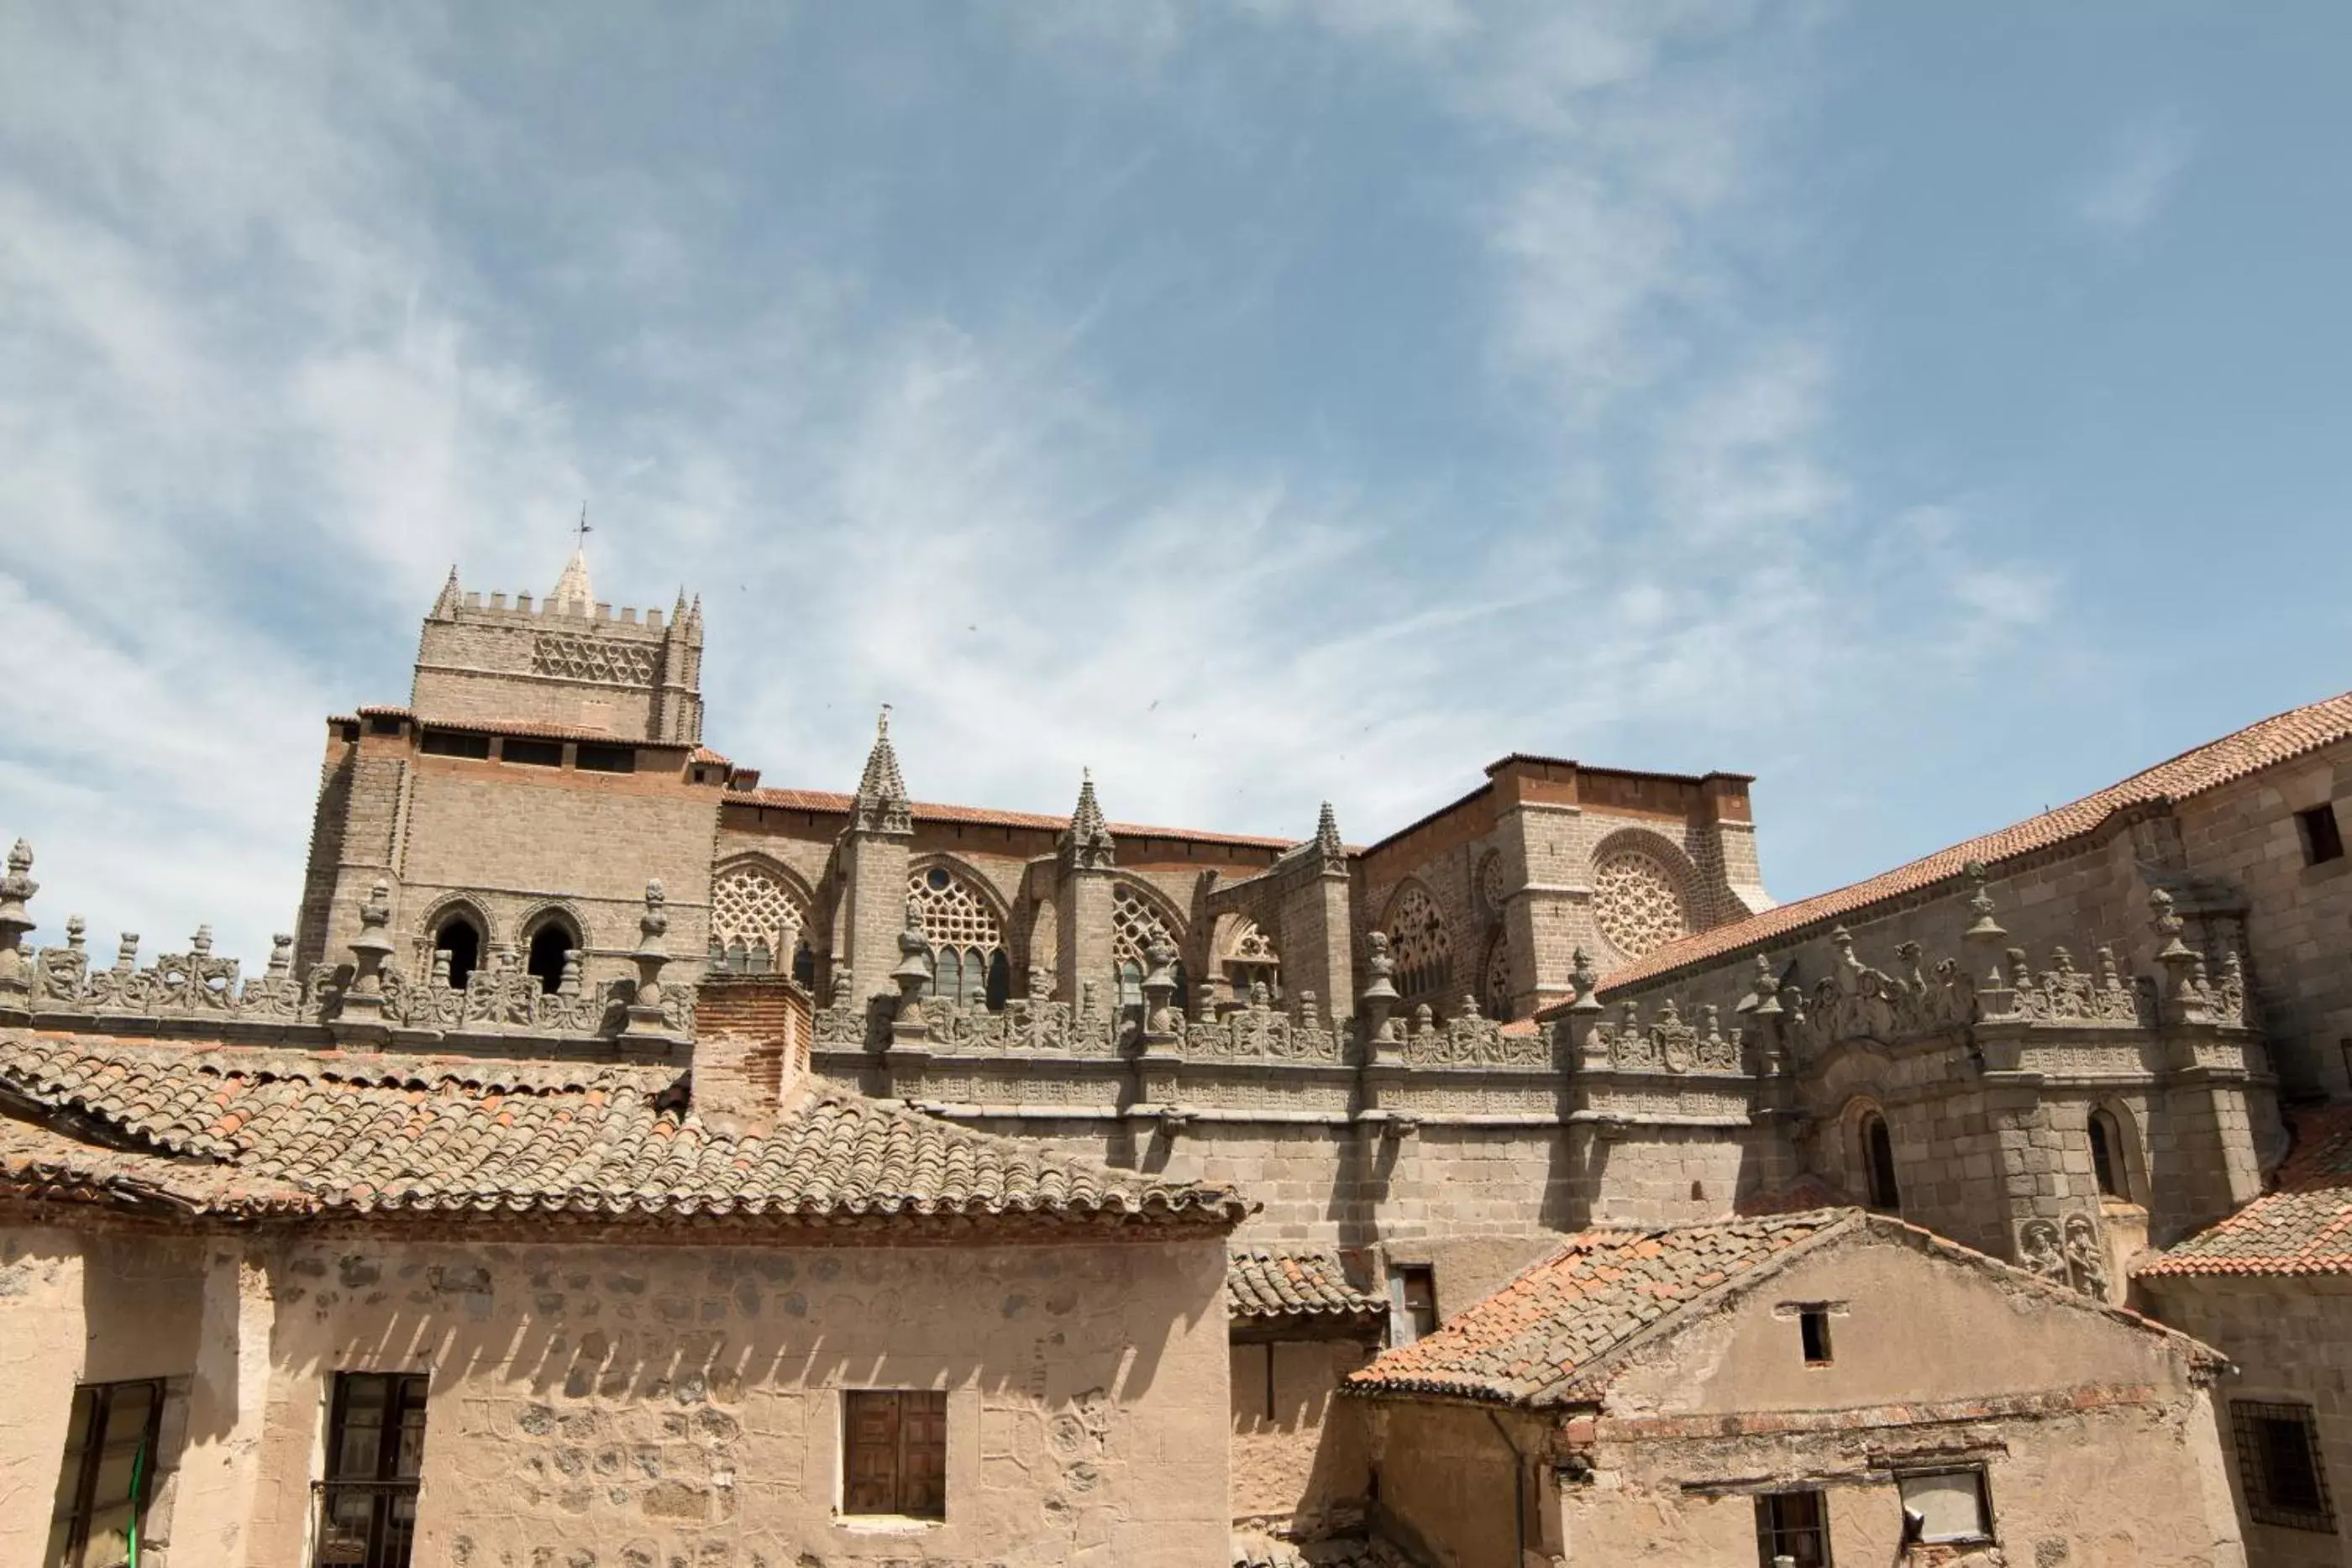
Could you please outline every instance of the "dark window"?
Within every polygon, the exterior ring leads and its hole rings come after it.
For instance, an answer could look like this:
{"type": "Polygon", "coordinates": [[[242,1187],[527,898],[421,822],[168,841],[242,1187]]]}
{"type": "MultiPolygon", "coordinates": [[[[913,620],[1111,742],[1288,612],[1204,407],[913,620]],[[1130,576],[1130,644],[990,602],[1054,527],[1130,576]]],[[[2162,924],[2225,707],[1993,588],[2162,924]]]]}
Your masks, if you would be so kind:
{"type": "Polygon", "coordinates": [[[370,732],[378,735],[399,735],[402,731],[402,721],[396,716],[374,716],[368,720],[370,732]]]}
{"type": "Polygon", "coordinates": [[[551,920],[538,928],[530,939],[526,967],[528,971],[539,979],[542,992],[552,994],[559,990],[565,972],[568,956],[579,948],[579,938],[561,921],[551,920]]]}
{"type": "Polygon", "coordinates": [[[1869,1207],[1891,1213],[1899,1209],[1900,1200],[1891,1134],[1884,1117],[1874,1113],[1865,1116],[1862,1127],[1869,1207]]]}
{"type": "Polygon", "coordinates": [[[147,1502],[152,1493],[163,1400],[163,1383],[152,1380],[79,1386],[75,1392],[44,1568],[106,1568],[137,1560],[147,1502]]]}
{"type": "Polygon", "coordinates": [[[1009,998],[1010,977],[1009,961],[1000,948],[991,955],[988,965],[985,988],[985,1005],[990,1012],[1002,1012],[1009,998]]]}
{"type": "Polygon", "coordinates": [[[2122,1142],[2119,1123],[2112,1113],[2104,1110],[2094,1110],[2088,1117],[2088,1135],[2095,1180],[2102,1194],[2117,1198],[2128,1196],[2121,1177],[2122,1142]]]}
{"type": "Polygon", "coordinates": [[[346,743],[356,742],[360,737],[360,727],[356,722],[344,722],[339,726],[340,738],[346,743]]]}
{"type": "Polygon", "coordinates": [[[1776,1568],[1783,1558],[1797,1568],[1826,1568],[1831,1560],[1825,1494],[1818,1490],[1762,1494],[1756,1499],[1759,1562],[1763,1568],[1776,1568]]]}
{"type": "Polygon", "coordinates": [[[2250,1514],[2257,1521],[2303,1530],[2334,1532],[2335,1523],[2318,1450],[2313,1408],[2305,1405],[2232,1401],[2231,1407],[2242,1484],[2250,1514]]]}
{"type": "Polygon", "coordinates": [[[1171,969],[1174,988],[1170,1003],[1180,1016],[1189,1016],[1191,1011],[1191,996],[1188,977],[1185,967],[1180,959],[1171,963],[1171,969]]]}
{"type": "Polygon", "coordinates": [[[1410,1343],[1435,1332],[1440,1323],[1433,1265],[1405,1265],[1398,1268],[1393,1273],[1392,1298],[1399,1310],[1399,1327],[1405,1337],[1400,1343],[1410,1343]]]}
{"type": "Polygon", "coordinates": [[[949,887],[952,880],[950,873],[943,868],[935,866],[927,871],[925,874],[926,885],[935,891],[943,891],[949,887]]]}
{"type": "Polygon", "coordinates": [[[453,988],[463,988],[480,963],[482,939],[480,931],[471,920],[462,915],[453,915],[443,922],[435,935],[435,947],[448,954],[448,981],[453,988]]]}
{"type": "Polygon", "coordinates": [[[407,1568],[414,1532],[425,1423],[426,1378],[421,1375],[339,1374],[334,1378],[324,1479],[314,1486],[317,1511],[315,1568],[407,1568]]]}
{"type": "Polygon", "coordinates": [[[1832,1362],[1829,1312],[1824,1309],[1804,1309],[1799,1314],[1801,1345],[1804,1361],[1810,1365],[1826,1365],[1832,1362]]]}
{"type": "Polygon", "coordinates": [[[2332,803],[2295,813],[2301,831],[2307,863],[2316,864],[2339,859],[2344,856],[2344,844],[2334,807],[2332,803]]]}
{"type": "Polygon", "coordinates": [[[576,747],[576,766],[579,769],[614,773],[631,773],[635,770],[636,754],[634,747],[625,746],[583,743],[576,747]]]}
{"type": "Polygon", "coordinates": [[[420,743],[420,750],[427,754],[484,759],[489,756],[489,736],[437,729],[425,731],[420,743]]]}
{"type": "Polygon", "coordinates": [[[1987,1542],[1993,1539],[1990,1511],[1981,1469],[1970,1469],[1903,1475],[1896,1479],[1904,1513],[1904,1540],[1906,1544],[1987,1542]]]}
{"type": "Polygon", "coordinates": [[[512,737],[508,737],[501,742],[501,757],[507,763],[544,767],[561,767],[562,759],[562,746],[558,742],[512,737]]]}
{"type": "Polygon", "coordinates": [[[815,956],[812,948],[803,941],[796,947],[793,959],[792,973],[794,979],[804,986],[814,986],[815,978],[815,956]]]}
{"type": "Polygon", "coordinates": [[[844,1393],[844,1513],[878,1514],[932,1519],[944,1519],[946,1450],[946,1396],[943,1392],[854,1390],[844,1393]]]}

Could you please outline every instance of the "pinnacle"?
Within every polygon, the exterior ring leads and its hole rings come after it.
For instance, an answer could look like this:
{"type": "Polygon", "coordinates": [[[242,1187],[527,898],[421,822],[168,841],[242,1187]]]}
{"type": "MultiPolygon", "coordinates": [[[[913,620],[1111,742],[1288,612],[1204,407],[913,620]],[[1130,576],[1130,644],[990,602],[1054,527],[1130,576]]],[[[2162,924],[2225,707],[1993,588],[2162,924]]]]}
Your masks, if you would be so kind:
{"type": "Polygon", "coordinates": [[[877,737],[866,762],[857,791],[860,802],[905,801],[907,793],[895,749],[888,737],[889,706],[886,703],[877,716],[877,737]]]}
{"type": "Polygon", "coordinates": [[[575,549],[547,601],[547,608],[551,613],[586,616],[593,613],[594,597],[583,549],[575,549]]]}

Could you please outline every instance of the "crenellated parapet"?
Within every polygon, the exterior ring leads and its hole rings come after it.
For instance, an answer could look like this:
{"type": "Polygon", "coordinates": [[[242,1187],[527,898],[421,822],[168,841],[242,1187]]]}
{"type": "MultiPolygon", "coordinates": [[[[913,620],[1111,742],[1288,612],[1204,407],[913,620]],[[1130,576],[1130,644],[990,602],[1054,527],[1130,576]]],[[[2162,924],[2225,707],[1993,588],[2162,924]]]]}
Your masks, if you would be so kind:
{"type": "Polygon", "coordinates": [[[659,883],[649,884],[638,977],[584,986],[578,951],[568,953],[562,977],[551,990],[520,967],[513,948],[499,948],[460,985],[450,984],[450,955],[439,951],[424,979],[385,962],[393,945],[383,934],[390,917],[388,889],[379,881],[359,912],[361,929],[346,962],[295,967],[292,936],[279,933],[262,973],[245,977],[239,960],[215,953],[212,927],[201,925],[182,950],[163,952],[142,965],[139,933],[122,932],[110,962],[93,961],[81,915],[68,918],[65,945],[23,952],[18,942],[32,925],[24,906],[34,892],[31,849],[20,841],[8,860],[15,897],[0,887],[0,899],[16,913],[4,933],[16,984],[0,977],[0,1023],[72,1031],[156,1030],[175,1036],[271,1037],[323,1047],[512,1050],[599,1046],[663,1055],[692,1038],[694,988],[659,981],[666,962],[659,883]]]}

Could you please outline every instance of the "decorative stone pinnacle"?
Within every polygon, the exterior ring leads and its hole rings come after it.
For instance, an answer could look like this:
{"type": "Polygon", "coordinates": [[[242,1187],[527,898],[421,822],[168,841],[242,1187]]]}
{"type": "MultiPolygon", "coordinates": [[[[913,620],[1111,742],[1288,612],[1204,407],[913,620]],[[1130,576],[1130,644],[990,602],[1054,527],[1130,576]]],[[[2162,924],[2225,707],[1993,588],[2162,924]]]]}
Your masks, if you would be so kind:
{"type": "Polygon", "coordinates": [[[1769,1018],[1781,1016],[1784,1011],[1779,998],[1780,986],[1779,979],[1768,956],[1760,952],[1756,955],[1754,988],[1756,1002],[1751,1013],[1756,1017],[1769,1018]]]}
{"type": "Polygon", "coordinates": [[[1973,891],[1967,906],[1973,917],[1972,924],[1962,932],[1964,940],[1985,943],[1998,943],[2008,936],[1994,917],[1995,904],[1987,886],[1989,876],[1988,869],[1982,862],[1971,860],[1962,869],[1972,885],[1973,891]]]}
{"type": "Polygon", "coordinates": [[[358,915],[364,931],[378,932],[390,924],[392,916],[389,882],[380,876],[373,883],[369,896],[362,904],[358,915]]]}
{"type": "Polygon", "coordinates": [[[1345,847],[1336,822],[1336,813],[1331,803],[1326,800],[1320,806],[1316,841],[1318,852],[1327,859],[1345,861],[1345,847]]]}
{"type": "Polygon", "coordinates": [[[1598,1012],[1601,1007],[1597,995],[1598,977],[1588,951],[1580,945],[1573,949],[1569,979],[1574,993],[1571,1003],[1572,1009],[1580,1012],[1598,1012]]]}
{"type": "Polygon", "coordinates": [[[1068,828],[1061,837],[1058,847],[1065,863],[1078,870],[1108,870],[1115,864],[1115,841],[1099,806],[1090,768],[1083,768],[1081,789],[1068,828]]]}
{"type": "Polygon", "coordinates": [[[903,834],[911,832],[911,817],[906,789],[894,747],[888,735],[889,705],[883,704],[877,715],[876,738],[861,778],[853,806],[853,826],[860,831],[903,834]]]}

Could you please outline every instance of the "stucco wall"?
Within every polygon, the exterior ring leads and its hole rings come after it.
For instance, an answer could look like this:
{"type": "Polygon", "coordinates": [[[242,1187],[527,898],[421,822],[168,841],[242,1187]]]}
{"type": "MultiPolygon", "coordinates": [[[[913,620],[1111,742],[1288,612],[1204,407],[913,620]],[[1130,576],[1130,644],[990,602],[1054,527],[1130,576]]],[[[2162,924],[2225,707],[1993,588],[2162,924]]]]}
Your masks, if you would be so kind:
{"type": "Polygon", "coordinates": [[[2248,1559],[2254,1568],[2342,1568],[2352,1562],[2352,1281],[2340,1277],[2156,1277],[2143,1281],[2153,1309],[2167,1322],[2208,1342],[2231,1358],[2238,1371],[2221,1380],[2213,1392],[2233,1490],[2242,1486],[2228,1427],[2228,1403],[2234,1399],[2309,1405],[2315,1411],[2326,1482],[2337,1510],[2336,1532],[2326,1533],[2246,1521],[2248,1559]]]}
{"type": "Polygon", "coordinates": [[[179,1323],[176,1354],[207,1362],[219,1391],[203,1562],[252,1567],[303,1561],[332,1373],[421,1370],[431,1378],[416,1562],[490,1564],[730,1563],[1023,1561],[1193,1563],[1219,1561],[1228,1531],[1227,1394],[1222,1240],[1081,1246],[772,1249],[664,1246],[460,1245],[357,1237],[279,1243],[167,1288],[123,1277],[101,1282],[68,1238],[25,1256],[9,1318],[38,1323],[38,1379],[0,1428],[0,1483],[46,1502],[54,1482],[79,1330],[153,1301],[179,1323]],[[836,1519],[842,1389],[935,1387],[949,1392],[948,1520],[887,1530],[836,1519]]]}
{"type": "Polygon", "coordinates": [[[1374,1347],[1345,1340],[1295,1340],[1234,1343],[1231,1350],[1233,1515],[1235,1525],[1295,1532],[1305,1539],[1334,1532],[1360,1521],[1368,1471],[1362,1405],[1339,1396],[1341,1380],[1370,1359],[1374,1347]]]}

